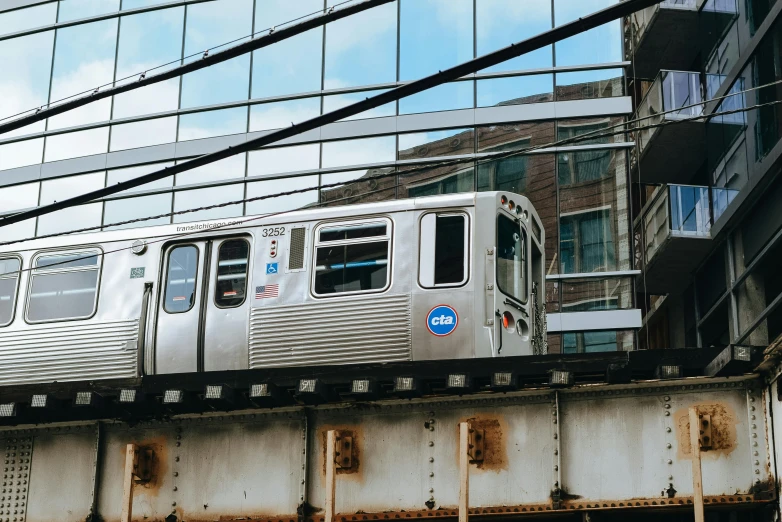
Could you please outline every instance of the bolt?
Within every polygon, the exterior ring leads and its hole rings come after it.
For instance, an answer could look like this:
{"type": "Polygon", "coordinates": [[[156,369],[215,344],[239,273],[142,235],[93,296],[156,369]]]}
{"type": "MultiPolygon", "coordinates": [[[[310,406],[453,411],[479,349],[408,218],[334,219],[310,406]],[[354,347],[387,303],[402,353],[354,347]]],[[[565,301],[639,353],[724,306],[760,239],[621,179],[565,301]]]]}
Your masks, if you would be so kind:
{"type": "Polygon", "coordinates": [[[173,491],[178,491],[178,487],[176,486],[174,486],[173,489],[173,491]]]}
{"type": "Polygon", "coordinates": [[[434,441],[429,441],[429,446],[432,447],[434,446],[434,441]]]}
{"type": "Polygon", "coordinates": [[[434,488],[429,488],[429,492],[430,494],[434,492],[434,488]]]}
{"type": "Polygon", "coordinates": [[[667,427],[666,430],[667,433],[670,433],[671,432],[671,428],[669,427],[667,427]]]}
{"type": "Polygon", "coordinates": [[[175,501],[173,502],[172,503],[172,507],[175,507],[177,505],[175,501]]]}
{"type": "Polygon", "coordinates": [[[670,396],[665,396],[664,399],[665,402],[670,401],[670,396]]]}
{"type": "Polygon", "coordinates": [[[176,477],[180,474],[177,472],[175,472],[173,473],[174,477],[176,477]]]}
{"type": "Polygon", "coordinates": [[[434,458],[432,457],[430,457],[429,460],[430,463],[434,462],[434,458]]]}
{"type": "Polygon", "coordinates": [[[670,411],[665,411],[664,414],[666,416],[670,416],[670,411]]]}
{"type": "Polygon", "coordinates": [[[556,464],[554,467],[554,471],[558,471],[558,467],[556,464]]]}
{"type": "Polygon", "coordinates": [[[180,461],[180,457],[178,456],[176,456],[175,459],[176,462],[179,462],[180,461]]]}
{"type": "Polygon", "coordinates": [[[558,451],[556,448],[554,451],[554,455],[558,455],[558,451]]]}
{"type": "Polygon", "coordinates": [[[669,459],[667,460],[667,464],[672,465],[672,461],[673,460],[669,459]]]}
{"type": "Polygon", "coordinates": [[[666,409],[670,409],[671,405],[669,404],[665,404],[664,407],[666,409]]]}
{"type": "Polygon", "coordinates": [[[434,477],[434,472],[430,472],[429,475],[429,477],[434,477]]]}
{"type": "Polygon", "coordinates": [[[669,443],[666,445],[667,449],[671,449],[672,447],[673,446],[669,443]]]}
{"type": "Polygon", "coordinates": [[[669,482],[671,480],[673,480],[673,476],[671,475],[669,475],[668,478],[669,482]]]}

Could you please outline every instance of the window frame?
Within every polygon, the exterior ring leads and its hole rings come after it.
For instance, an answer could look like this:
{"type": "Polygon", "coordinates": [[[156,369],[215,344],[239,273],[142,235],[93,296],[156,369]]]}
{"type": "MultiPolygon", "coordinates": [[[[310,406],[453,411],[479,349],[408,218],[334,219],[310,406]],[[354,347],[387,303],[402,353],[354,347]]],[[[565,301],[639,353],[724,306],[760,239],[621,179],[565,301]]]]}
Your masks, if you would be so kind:
{"type": "Polygon", "coordinates": [[[162,308],[165,313],[172,315],[187,313],[191,311],[195,306],[197,298],[196,298],[187,310],[179,311],[169,311],[166,306],[166,301],[168,286],[168,282],[170,271],[170,261],[171,253],[178,248],[189,246],[195,248],[197,256],[197,263],[195,273],[194,290],[194,294],[197,293],[199,278],[199,272],[201,268],[200,257],[201,252],[197,244],[193,243],[180,243],[169,247],[165,257],[165,278],[163,279],[162,302],[162,308]]]}
{"type": "MultiPolygon", "coordinates": [[[[419,218],[418,223],[418,258],[417,269],[418,273],[417,280],[419,287],[426,289],[449,288],[457,288],[465,286],[469,283],[471,274],[471,243],[470,239],[471,223],[469,213],[458,209],[447,210],[437,210],[424,212],[419,218]],[[464,267],[464,276],[461,282],[454,283],[434,283],[430,286],[425,285],[421,280],[422,271],[421,268],[422,264],[421,253],[422,251],[421,244],[423,240],[422,227],[424,218],[429,215],[435,215],[435,224],[437,217],[450,217],[454,216],[463,217],[465,221],[464,226],[465,237],[464,246],[464,254],[465,258],[464,267]]],[[[436,239],[436,226],[435,228],[435,241],[436,239]]]]}
{"type": "Polygon", "coordinates": [[[215,263],[213,294],[213,303],[216,308],[223,309],[227,309],[238,308],[245,304],[247,300],[248,290],[250,288],[249,281],[251,275],[250,272],[250,265],[252,258],[252,247],[250,241],[243,237],[237,237],[235,238],[226,238],[221,240],[217,248],[215,263]],[[219,261],[220,250],[222,246],[231,241],[243,241],[247,246],[247,258],[245,276],[245,283],[244,296],[241,302],[235,305],[226,306],[218,304],[217,297],[217,292],[219,261]]]}
{"type": "MultiPolygon", "coordinates": [[[[21,276],[23,268],[24,268],[23,259],[19,254],[4,254],[0,256],[0,261],[11,259],[15,259],[19,261],[19,271],[16,276],[16,284],[12,298],[12,303],[10,317],[9,321],[5,323],[0,323],[0,329],[11,325],[15,319],[16,307],[18,300],[19,292],[21,284],[21,276]]],[[[10,276],[6,277],[0,276],[0,280],[13,279],[10,276]]]]}
{"type": "Polygon", "coordinates": [[[322,222],[317,224],[313,229],[313,239],[310,284],[310,294],[317,299],[377,293],[382,293],[390,288],[392,281],[393,253],[393,220],[385,216],[376,216],[360,219],[356,219],[322,222]],[[376,242],[383,240],[388,242],[387,255],[387,261],[386,284],[381,288],[377,289],[336,292],[328,294],[318,294],[315,289],[315,281],[317,269],[317,259],[318,249],[327,246],[344,246],[376,242]],[[386,225],[386,234],[382,236],[375,236],[353,239],[330,241],[320,241],[320,231],[327,228],[333,228],[341,226],[364,225],[381,222],[386,225]]]}
{"type": "Polygon", "coordinates": [[[503,211],[498,211],[494,219],[495,235],[494,239],[496,251],[494,265],[495,280],[496,286],[502,294],[519,303],[526,306],[529,301],[531,289],[531,285],[529,279],[531,275],[530,271],[529,246],[528,244],[529,234],[525,226],[520,218],[503,211]],[[501,216],[516,223],[519,228],[520,236],[520,242],[522,246],[522,272],[524,279],[524,300],[503,289],[499,279],[499,233],[499,220],[501,216]]]}
{"type": "Polygon", "coordinates": [[[98,246],[87,246],[79,248],[39,251],[34,254],[31,260],[30,273],[27,283],[24,319],[27,324],[39,324],[88,320],[92,318],[97,314],[102,278],[102,271],[104,251],[98,246]],[[91,314],[86,316],[39,320],[32,320],[29,316],[34,279],[38,275],[58,274],[76,272],[87,272],[90,271],[97,271],[94,300],[91,314]],[[81,254],[85,257],[91,254],[95,255],[97,261],[94,267],[68,267],[62,268],[36,267],[39,258],[66,254],[81,254]]]}

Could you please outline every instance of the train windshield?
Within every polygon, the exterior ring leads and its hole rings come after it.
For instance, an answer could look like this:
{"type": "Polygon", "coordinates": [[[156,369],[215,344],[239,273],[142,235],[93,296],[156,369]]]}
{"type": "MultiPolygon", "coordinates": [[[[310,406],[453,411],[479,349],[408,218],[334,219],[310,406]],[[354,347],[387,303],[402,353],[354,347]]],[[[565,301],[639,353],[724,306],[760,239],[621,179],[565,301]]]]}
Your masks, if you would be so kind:
{"type": "Polygon", "coordinates": [[[524,267],[526,259],[524,230],[517,221],[501,213],[497,219],[497,284],[502,292],[522,303],[526,303],[527,297],[525,271],[524,267]]]}

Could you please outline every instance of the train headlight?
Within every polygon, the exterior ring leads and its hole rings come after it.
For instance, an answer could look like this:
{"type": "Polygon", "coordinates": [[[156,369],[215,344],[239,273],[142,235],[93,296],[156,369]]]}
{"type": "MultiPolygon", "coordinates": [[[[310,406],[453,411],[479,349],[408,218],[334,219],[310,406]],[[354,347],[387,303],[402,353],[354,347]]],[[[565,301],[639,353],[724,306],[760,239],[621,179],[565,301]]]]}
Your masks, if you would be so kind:
{"type": "Polygon", "coordinates": [[[447,380],[446,388],[450,391],[455,392],[462,393],[471,389],[471,379],[469,375],[465,374],[457,373],[459,374],[449,374],[447,380]]]}
{"type": "Polygon", "coordinates": [[[674,379],[682,377],[682,367],[677,365],[659,365],[656,370],[656,375],[658,379],[674,379]]]}
{"type": "Polygon", "coordinates": [[[180,404],[184,402],[185,398],[185,394],[183,390],[165,390],[163,398],[163,404],[180,404]]]}
{"type": "Polygon", "coordinates": [[[31,399],[30,406],[33,408],[46,409],[50,409],[59,406],[60,402],[50,395],[48,394],[34,394],[31,399]]]}
{"type": "Polygon", "coordinates": [[[572,372],[563,370],[552,370],[549,377],[549,385],[553,387],[573,386],[574,381],[574,376],[572,372]]]}
{"type": "Polygon", "coordinates": [[[510,200],[508,204],[508,207],[510,211],[513,211],[516,206],[513,200],[510,200]]]}
{"type": "Polygon", "coordinates": [[[508,199],[505,195],[502,195],[500,199],[500,201],[503,206],[507,205],[508,199]]]}
{"type": "Polygon", "coordinates": [[[506,389],[507,388],[515,388],[515,380],[514,376],[512,372],[496,372],[492,374],[491,385],[492,388],[506,389]]]}
{"type": "Polygon", "coordinates": [[[101,396],[94,392],[88,391],[83,392],[77,392],[74,404],[75,406],[98,407],[102,406],[103,400],[101,396]]]}

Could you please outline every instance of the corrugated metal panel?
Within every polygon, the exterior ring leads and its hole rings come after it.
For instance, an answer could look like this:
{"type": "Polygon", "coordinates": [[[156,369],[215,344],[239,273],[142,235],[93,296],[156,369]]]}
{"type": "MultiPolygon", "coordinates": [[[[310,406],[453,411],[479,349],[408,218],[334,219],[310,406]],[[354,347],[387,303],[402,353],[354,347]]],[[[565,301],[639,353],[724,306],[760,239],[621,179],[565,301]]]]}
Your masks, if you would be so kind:
{"type": "Polygon", "coordinates": [[[349,363],[406,361],[411,359],[411,303],[409,295],[333,300],[291,306],[254,308],[251,313],[250,338],[250,368],[320,364],[345,364],[349,363]]]}
{"type": "Polygon", "coordinates": [[[290,230],[290,238],[289,265],[289,270],[299,270],[304,268],[305,240],[306,238],[305,234],[306,230],[304,227],[297,227],[290,230]]]}
{"type": "Polygon", "coordinates": [[[138,320],[127,320],[94,324],[65,323],[12,332],[0,332],[0,384],[35,383],[58,381],[132,377],[136,376],[138,320]]]}

